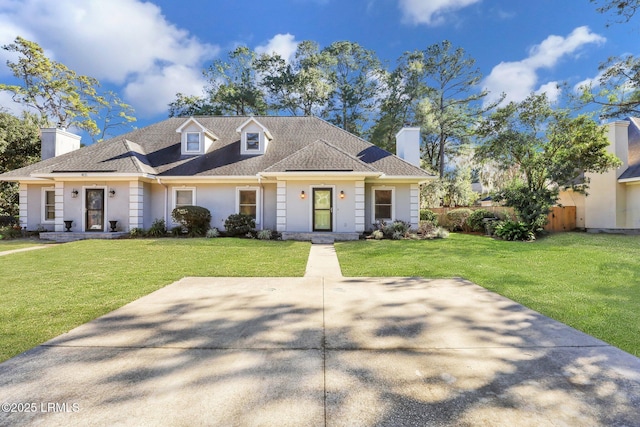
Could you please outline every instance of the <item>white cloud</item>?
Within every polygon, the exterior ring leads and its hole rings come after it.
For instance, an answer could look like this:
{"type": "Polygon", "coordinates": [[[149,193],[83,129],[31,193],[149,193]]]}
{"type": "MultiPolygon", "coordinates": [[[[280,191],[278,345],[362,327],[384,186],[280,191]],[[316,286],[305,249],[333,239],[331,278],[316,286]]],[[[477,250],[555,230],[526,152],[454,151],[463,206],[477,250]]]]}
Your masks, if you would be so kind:
{"type": "Polygon", "coordinates": [[[399,5],[405,21],[414,24],[438,25],[444,22],[444,16],[448,13],[461,9],[481,1],[482,0],[399,0],[399,5]]]}
{"type": "Polygon", "coordinates": [[[501,93],[505,93],[507,98],[502,102],[520,101],[527,97],[531,92],[546,92],[550,99],[557,99],[560,93],[556,82],[546,82],[539,85],[538,70],[543,69],[548,69],[553,67],[564,57],[568,55],[576,55],[580,48],[588,44],[601,44],[607,40],[603,37],[590,31],[587,26],[575,28],[567,37],[552,35],[548,37],[541,43],[530,49],[528,57],[520,61],[502,62],[494,67],[491,72],[483,81],[483,87],[491,92],[485,99],[485,105],[498,99],[501,93]]]}
{"type": "MultiPolygon", "coordinates": [[[[168,103],[174,98],[175,92],[161,99],[159,94],[167,92],[166,88],[170,87],[184,93],[193,94],[193,76],[201,73],[203,62],[219,54],[219,47],[201,41],[171,23],[163,16],[159,7],[151,3],[138,0],[56,0],[24,0],[19,2],[0,3],[0,44],[10,43],[18,35],[37,42],[58,61],[63,63],[78,73],[92,76],[104,83],[111,83],[125,86],[125,100],[133,105],[137,112],[165,110],[168,103]],[[140,83],[154,81],[159,86],[155,87],[140,83]],[[143,87],[149,90],[146,96],[140,91],[143,87]],[[151,106],[144,104],[152,102],[163,104],[151,106]],[[127,95],[135,93],[137,97],[128,99],[127,95]]],[[[199,90],[205,84],[201,76],[199,90]]]]}
{"type": "Polygon", "coordinates": [[[288,62],[292,59],[296,51],[298,44],[295,40],[295,36],[288,33],[286,34],[277,34],[264,45],[260,45],[255,48],[256,53],[261,54],[271,54],[275,53],[279,55],[288,62]]]}

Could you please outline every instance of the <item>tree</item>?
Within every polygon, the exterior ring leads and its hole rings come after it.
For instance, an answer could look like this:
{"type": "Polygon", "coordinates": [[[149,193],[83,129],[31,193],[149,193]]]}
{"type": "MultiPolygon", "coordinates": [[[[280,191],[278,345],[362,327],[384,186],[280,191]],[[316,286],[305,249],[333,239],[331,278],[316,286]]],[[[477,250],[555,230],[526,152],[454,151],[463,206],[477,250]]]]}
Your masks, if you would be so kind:
{"type": "Polygon", "coordinates": [[[560,188],[572,188],[577,191],[585,192],[589,186],[584,172],[602,173],[620,164],[619,160],[606,150],[609,144],[604,128],[585,114],[572,117],[569,110],[552,108],[546,94],[532,94],[520,103],[512,102],[493,113],[480,124],[477,132],[480,138],[475,156],[480,160],[490,159],[506,169],[516,167],[520,169],[521,179],[514,182],[496,196],[514,208],[521,221],[525,222],[531,231],[538,232],[545,223],[549,209],[557,200],[560,188]]]}
{"type": "Polygon", "coordinates": [[[475,66],[475,60],[467,56],[463,48],[454,48],[450,42],[446,40],[440,43],[431,45],[422,53],[425,75],[426,97],[420,101],[420,118],[419,122],[428,132],[434,136],[438,151],[436,162],[432,166],[438,170],[441,178],[445,176],[445,157],[448,151],[455,151],[457,147],[467,144],[471,135],[470,130],[483,113],[496,106],[500,100],[483,109],[477,105],[480,100],[487,95],[487,91],[477,91],[477,87],[482,77],[480,72],[475,66]]]}
{"type": "MultiPolygon", "coordinates": [[[[40,142],[39,129],[42,124],[39,118],[35,114],[24,113],[21,119],[6,112],[0,111],[0,174],[28,165],[40,160],[40,142]]],[[[7,215],[17,217],[19,213],[18,200],[18,184],[10,182],[0,182],[0,216],[7,215]]]]}
{"type": "Polygon", "coordinates": [[[94,142],[99,142],[110,137],[114,136],[114,129],[131,128],[131,123],[136,121],[133,108],[129,105],[122,101],[116,93],[112,91],[107,91],[103,97],[105,104],[101,104],[96,113],[96,122],[100,130],[98,134],[92,136],[94,142]]]}
{"type": "Polygon", "coordinates": [[[99,84],[96,79],[86,76],[77,74],[62,64],[46,57],[43,50],[37,43],[29,41],[21,37],[17,37],[14,43],[1,47],[5,50],[18,53],[20,57],[17,62],[8,61],[7,65],[12,71],[14,76],[22,81],[23,85],[0,84],[0,90],[12,92],[14,101],[36,109],[43,118],[59,127],[67,128],[73,126],[83,129],[92,134],[97,134],[99,130],[95,121],[92,117],[100,106],[106,105],[105,99],[98,95],[97,88],[99,84]]]}
{"type": "Polygon", "coordinates": [[[381,65],[374,52],[366,49],[354,42],[342,41],[333,43],[322,51],[327,55],[329,80],[333,88],[327,107],[324,114],[328,121],[356,135],[362,135],[365,127],[368,123],[376,107],[377,102],[381,65]]]}
{"type": "Polygon", "coordinates": [[[595,10],[601,13],[607,13],[613,11],[621,19],[617,22],[628,22],[640,8],[640,0],[590,0],[591,3],[598,3],[603,4],[595,10]]]}
{"type": "Polygon", "coordinates": [[[318,45],[312,41],[304,41],[298,44],[296,52],[292,61],[288,62],[278,54],[265,54],[258,58],[255,65],[259,73],[260,80],[259,84],[267,95],[269,108],[278,112],[284,111],[292,115],[320,115],[325,107],[332,89],[327,72],[327,55],[320,52],[318,45]]]}
{"type": "Polygon", "coordinates": [[[601,109],[601,118],[608,119],[640,114],[640,59],[629,55],[624,57],[614,57],[599,66],[601,72],[596,82],[587,84],[580,88],[581,101],[586,104],[592,103],[598,105],[601,109]]]}

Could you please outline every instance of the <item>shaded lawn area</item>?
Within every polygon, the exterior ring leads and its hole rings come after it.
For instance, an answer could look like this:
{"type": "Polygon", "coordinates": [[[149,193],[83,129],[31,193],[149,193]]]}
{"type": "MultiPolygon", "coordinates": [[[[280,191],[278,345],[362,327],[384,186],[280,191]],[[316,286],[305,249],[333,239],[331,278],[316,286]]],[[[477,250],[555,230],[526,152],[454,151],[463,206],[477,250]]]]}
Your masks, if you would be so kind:
{"type": "Polygon", "coordinates": [[[451,233],[450,239],[426,241],[367,241],[336,243],[336,249],[344,276],[413,276],[433,278],[462,277],[520,303],[532,309],[605,341],[636,356],[640,356],[640,236],[600,235],[581,233],[558,233],[530,243],[500,241],[480,236],[451,233]]]}
{"type": "Polygon", "coordinates": [[[0,257],[0,294],[2,298],[0,306],[0,361],[5,360],[88,321],[115,309],[186,276],[249,277],[271,276],[284,277],[300,277],[304,275],[310,244],[305,242],[273,241],[225,238],[221,239],[182,239],[88,240],[64,244],[40,250],[18,253],[0,257]]]}

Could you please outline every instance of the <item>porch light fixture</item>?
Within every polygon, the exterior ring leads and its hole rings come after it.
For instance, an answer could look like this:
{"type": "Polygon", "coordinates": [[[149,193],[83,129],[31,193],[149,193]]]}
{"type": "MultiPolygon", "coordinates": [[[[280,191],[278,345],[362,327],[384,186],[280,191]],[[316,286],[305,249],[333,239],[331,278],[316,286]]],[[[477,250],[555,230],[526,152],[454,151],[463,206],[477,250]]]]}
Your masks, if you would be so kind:
{"type": "Polygon", "coordinates": [[[109,190],[109,195],[112,199],[114,197],[116,193],[114,189],[110,189],[112,190],[109,190]]]}
{"type": "Polygon", "coordinates": [[[305,199],[306,197],[305,191],[303,191],[305,190],[301,191],[300,196],[301,199],[305,199]]]}
{"type": "Polygon", "coordinates": [[[340,199],[344,199],[345,198],[345,194],[344,191],[341,190],[339,195],[340,199]]]}
{"type": "Polygon", "coordinates": [[[78,190],[74,189],[73,189],[71,193],[72,194],[72,198],[77,198],[79,193],[78,190]]]}

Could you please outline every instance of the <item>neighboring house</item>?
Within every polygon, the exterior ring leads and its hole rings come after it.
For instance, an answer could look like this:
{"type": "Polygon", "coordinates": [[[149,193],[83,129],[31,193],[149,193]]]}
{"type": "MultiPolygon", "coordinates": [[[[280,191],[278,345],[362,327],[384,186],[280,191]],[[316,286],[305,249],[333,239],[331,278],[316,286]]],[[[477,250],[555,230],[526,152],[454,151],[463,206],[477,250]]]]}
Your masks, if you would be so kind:
{"type": "Polygon", "coordinates": [[[117,221],[118,230],[125,233],[135,228],[149,228],[155,219],[163,219],[172,227],[171,211],[177,206],[196,205],[210,209],[212,216],[211,226],[222,229],[226,218],[231,214],[241,212],[254,216],[258,229],[272,229],[283,233],[283,238],[309,238],[314,233],[333,233],[336,238],[354,238],[380,220],[405,220],[417,228],[419,219],[419,184],[435,177],[419,168],[419,128],[405,128],[397,134],[398,157],[320,119],[312,117],[193,117],[189,118],[172,118],[109,140],[71,151],[79,146],[79,137],[59,129],[43,131],[43,154],[50,157],[38,163],[0,175],[0,180],[20,182],[20,223],[29,230],[42,228],[59,233],[65,231],[65,221],[71,221],[71,231],[94,237],[99,233],[109,234],[109,221],[117,221]]]}
{"type": "Polygon", "coordinates": [[[625,120],[613,122],[607,125],[608,135],[610,142],[609,151],[613,153],[622,161],[622,165],[618,168],[602,174],[585,174],[590,180],[588,196],[570,191],[561,192],[559,203],[565,206],[576,206],[576,226],[594,232],[640,232],[640,118],[629,118],[625,120]]]}

